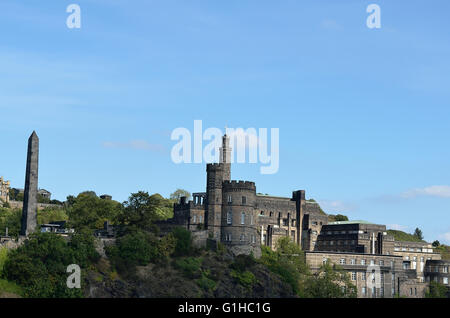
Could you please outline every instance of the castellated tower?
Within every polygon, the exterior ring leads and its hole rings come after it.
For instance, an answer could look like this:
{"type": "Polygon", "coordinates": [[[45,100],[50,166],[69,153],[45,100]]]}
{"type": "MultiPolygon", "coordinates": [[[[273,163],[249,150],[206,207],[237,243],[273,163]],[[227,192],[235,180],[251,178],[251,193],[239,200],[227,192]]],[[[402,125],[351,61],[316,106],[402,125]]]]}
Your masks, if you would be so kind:
{"type": "Polygon", "coordinates": [[[222,225],[221,242],[228,246],[235,255],[253,253],[257,257],[260,253],[260,238],[257,231],[256,200],[256,187],[254,182],[242,181],[231,181],[227,180],[223,182],[222,200],[224,203],[222,209],[222,225]]]}
{"type": "Polygon", "coordinates": [[[206,223],[206,227],[208,230],[208,235],[215,240],[220,241],[222,210],[222,192],[223,182],[231,179],[231,149],[229,146],[229,137],[225,134],[222,138],[222,146],[220,149],[220,163],[211,164],[207,164],[207,178],[206,201],[206,213],[205,217],[206,223]]]}

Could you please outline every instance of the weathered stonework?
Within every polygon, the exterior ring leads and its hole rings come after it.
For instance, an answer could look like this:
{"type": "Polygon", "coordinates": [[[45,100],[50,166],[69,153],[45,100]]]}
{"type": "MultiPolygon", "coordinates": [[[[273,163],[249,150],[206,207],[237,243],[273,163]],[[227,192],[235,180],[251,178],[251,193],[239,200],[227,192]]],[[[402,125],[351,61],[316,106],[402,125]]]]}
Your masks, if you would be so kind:
{"type": "Polygon", "coordinates": [[[26,173],[24,193],[24,199],[22,217],[21,235],[26,236],[35,231],[37,226],[37,204],[38,182],[38,172],[39,150],[39,138],[34,130],[28,141],[27,163],[26,168],[26,173]]]}

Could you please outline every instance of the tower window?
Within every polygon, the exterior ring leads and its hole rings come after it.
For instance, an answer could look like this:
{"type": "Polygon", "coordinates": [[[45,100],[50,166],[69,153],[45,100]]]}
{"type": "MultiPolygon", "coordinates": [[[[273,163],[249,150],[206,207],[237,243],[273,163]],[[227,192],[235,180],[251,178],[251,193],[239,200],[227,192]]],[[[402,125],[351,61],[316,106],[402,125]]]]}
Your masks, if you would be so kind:
{"type": "Polygon", "coordinates": [[[233,212],[229,211],[227,213],[227,224],[230,225],[232,224],[232,213],[233,212]]]}
{"type": "Polygon", "coordinates": [[[246,197],[244,196],[242,196],[242,204],[246,204],[246,197]]]}
{"type": "Polygon", "coordinates": [[[228,203],[232,203],[232,196],[230,195],[228,195],[228,203]]]}
{"type": "Polygon", "coordinates": [[[244,225],[245,223],[245,214],[243,211],[241,214],[241,225],[244,225]]]}

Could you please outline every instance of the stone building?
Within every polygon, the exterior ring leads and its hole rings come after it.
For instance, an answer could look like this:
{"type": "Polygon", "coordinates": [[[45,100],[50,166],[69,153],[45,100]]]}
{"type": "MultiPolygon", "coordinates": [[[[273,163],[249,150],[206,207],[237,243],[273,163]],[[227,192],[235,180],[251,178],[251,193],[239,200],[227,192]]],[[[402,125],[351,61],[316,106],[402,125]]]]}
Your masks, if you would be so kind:
{"type": "Polygon", "coordinates": [[[163,233],[174,226],[182,226],[191,231],[196,246],[216,246],[219,242],[225,245],[235,254],[260,254],[260,246],[264,245],[274,249],[278,240],[283,237],[288,237],[305,251],[306,261],[313,271],[317,271],[325,261],[341,266],[347,272],[357,289],[357,296],[363,298],[370,298],[403,296],[410,297],[424,297],[427,286],[425,269],[429,261],[440,260],[440,254],[434,253],[431,245],[427,243],[398,242],[387,233],[386,226],[362,221],[328,222],[328,217],[314,200],[307,200],[304,190],[293,191],[291,198],[258,194],[254,182],[231,180],[231,172],[229,138],[225,135],[222,140],[219,163],[206,164],[206,191],[193,193],[193,199],[189,201],[184,196],[174,206],[174,218],[158,223],[163,233]]]}
{"type": "Polygon", "coordinates": [[[338,265],[343,269],[348,272],[352,283],[355,285],[358,298],[390,298],[400,294],[399,286],[404,273],[402,266],[402,259],[400,256],[345,252],[305,251],[306,261],[313,272],[318,271],[324,263],[334,264],[338,265]]]}
{"type": "MultiPolygon", "coordinates": [[[[303,219],[305,215],[312,215],[308,220],[320,220],[320,225],[327,223],[326,215],[318,216],[320,209],[317,203],[305,200],[305,190],[294,191],[291,197],[279,197],[257,194],[255,182],[231,180],[231,167],[229,138],[226,134],[222,140],[222,146],[220,150],[220,162],[208,164],[206,168],[207,175],[206,192],[193,193],[193,200],[187,201],[185,197],[181,198],[180,202],[174,205],[174,215],[173,219],[160,223],[161,228],[168,225],[180,225],[192,231],[198,237],[228,246],[236,254],[248,253],[260,254],[260,245],[266,245],[274,248],[278,239],[287,236],[300,245],[302,244],[303,219]],[[205,231],[206,235],[201,234],[200,231],[205,231]]],[[[315,240],[314,235],[308,231],[305,235],[310,241],[315,240]]]]}
{"type": "Polygon", "coordinates": [[[450,260],[427,260],[424,271],[425,282],[429,283],[432,281],[445,285],[447,288],[447,297],[450,297],[450,286],[449,282],[450,278],[449,270],[450,266],[450,260]]]}
{"type": "Polygon", "coordinates": [[[2,178],[4,177],[0,177],[0,200],[4,202],[9,202],[9,201],[10,181],[7,181],[2,178]]]}

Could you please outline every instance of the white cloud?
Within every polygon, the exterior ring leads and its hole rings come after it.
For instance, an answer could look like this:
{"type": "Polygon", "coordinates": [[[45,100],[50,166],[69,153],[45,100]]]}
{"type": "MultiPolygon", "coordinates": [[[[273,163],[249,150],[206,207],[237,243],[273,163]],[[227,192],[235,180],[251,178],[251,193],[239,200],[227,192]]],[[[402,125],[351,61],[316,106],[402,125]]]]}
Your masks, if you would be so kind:
{"type": "Polygon", "coordinates": [[[103,147],[108,148],[123,149],[144,150],[152,151],[157,152],[165,152],[165,147],[161,145],[157,144],[151,144],[144,140],[131,140],[133,141],[125,142],[103,142],[103,147]]]}
{"type": "Polygon", "coordinates": [[[405,226],[397,224],[388,224],[386,225],[387,229],[397,230],[407,232],[409,231],[409,227],[407,226],[405,226]]]}
{"type": "Polygon", "coordinates": [[[444,185],[436,185],[432,186],[428,186],[430,187],[412,189],[405,192],[401,194],[401,197],[406,199],[410,198],[414,198],[420,196],[430,196],[444,198],[450,198],[450,186],[444,185]]]}
{"type": "Polygon", "coordinates": [[[321,26],[323,29],[334,30],[338,30],[342,29],[342,27],[337,21],[330,19],[326,19],[321,21],[321,26]]]}
{"type": "Polygon", "coordinates": [[[439,237],[440,241],[441,240],[443,241],[440,243],[450,244],[450,232],[446,232],[448,233],[441,234],[439,237]]]}
{"type": "Polygon", "coordinates": [[[322,209],[327,213],[335,213],[340,212],[351,211],[356,209],[356,205],[350,203],[337,200],[319,200],[318,202],[322,209]]]}

